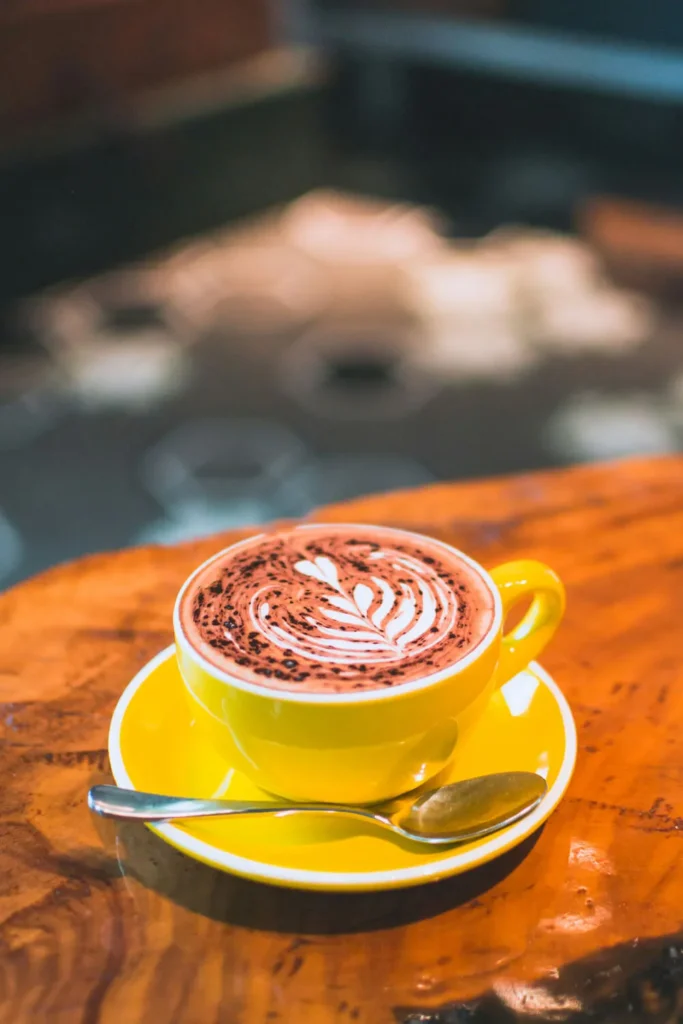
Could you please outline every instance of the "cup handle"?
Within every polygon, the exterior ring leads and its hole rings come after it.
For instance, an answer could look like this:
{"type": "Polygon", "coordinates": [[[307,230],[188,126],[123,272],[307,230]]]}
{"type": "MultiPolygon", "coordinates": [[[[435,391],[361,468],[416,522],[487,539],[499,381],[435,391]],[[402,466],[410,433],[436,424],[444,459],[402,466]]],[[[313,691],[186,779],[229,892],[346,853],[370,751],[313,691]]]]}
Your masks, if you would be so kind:
{"type": "Polygon", "coordinates": [[[546,564],[532,560],[519,560],[502,564],[491,571],[490,575],[498,588],[502,599],[503,621],[512,607],[526,597],[532,596],[532,603],[521,621],[509,633],[503,633],[497,675],[497,686],[501,685],[526,668],[540,653],[551,639],[563,616],[565,607],[565,589],[557,574],[546,564]]]}

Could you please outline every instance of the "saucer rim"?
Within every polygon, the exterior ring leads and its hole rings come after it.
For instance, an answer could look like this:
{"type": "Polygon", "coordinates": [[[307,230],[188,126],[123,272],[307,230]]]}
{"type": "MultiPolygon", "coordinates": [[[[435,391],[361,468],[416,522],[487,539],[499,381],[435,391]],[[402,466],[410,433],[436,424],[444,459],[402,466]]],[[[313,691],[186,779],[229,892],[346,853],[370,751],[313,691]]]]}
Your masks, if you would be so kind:
{"type": "MultiPolygon", "coordinates": [[[[147,826],[176,849],[210,866],[256,881],[288,887],[332,891],[356,891],[399,888],[422,884],[466,871],[490,861],[516,846],[535,832],[551,815],[566,792],[575,767],[577,752],[577,736],[575,722],[566,698],[550,674],[538,662],[532,661],[528,667],[549,690],[559,708],[564,729],[565,745],[564,757],[556,779],[537,808],[517,823],[497,833],[480,846],[454,852],[451,857],[436,861],[432,859],[406,868],[357,872],[321,871],[290,867],[258,861],[231,853],[193,835],[169,822],[147,826]]],[[[175,656],[175,644],[170,644],[145,664],[130,681],[119,698],[110,723],[108,746],[111,769],[117,785],[137,790],[127,771],[120,743],[122,724],[129,706],[137,691],[162,664],[175,656]]]]}

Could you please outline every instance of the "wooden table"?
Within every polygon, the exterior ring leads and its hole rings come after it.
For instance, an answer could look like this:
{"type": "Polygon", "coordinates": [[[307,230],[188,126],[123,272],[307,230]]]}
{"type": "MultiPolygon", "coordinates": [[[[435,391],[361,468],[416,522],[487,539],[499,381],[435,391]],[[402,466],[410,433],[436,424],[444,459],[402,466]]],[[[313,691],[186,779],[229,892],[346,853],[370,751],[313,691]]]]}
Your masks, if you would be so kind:
{"type": "Polygon", "coordinates": [[[415,529],[455,543],[488,565],[525,553],[552,562],[568,584],[567,621],[544,659],[572,703],[579,731],[579,764],[568,795],[534,844],[472,874],[411,890],[360,896],[305,894],[265,887],[215,872],[175,852],[143,828],[94,821],[85,809],[86,788],[107,774],[106,735],[114,703],[132,674],[171,639],[170,615],[175,592],[192,567],[234,535],[175,548],[147,548],[97,556],[57,568],[8,592],[0,601],[1,774],[0,807],[0,1021],[96,1024],[257,1024],[274,1021],[308,1024],[509,1021],[512,1014],[580,1020],[582,1008],[606,1020],[675,1021],[683,1011],[683,735],[683,461],[671,458],[456,485],[370,498],[326,510],[319,518],[377,522],[415,529]]]}

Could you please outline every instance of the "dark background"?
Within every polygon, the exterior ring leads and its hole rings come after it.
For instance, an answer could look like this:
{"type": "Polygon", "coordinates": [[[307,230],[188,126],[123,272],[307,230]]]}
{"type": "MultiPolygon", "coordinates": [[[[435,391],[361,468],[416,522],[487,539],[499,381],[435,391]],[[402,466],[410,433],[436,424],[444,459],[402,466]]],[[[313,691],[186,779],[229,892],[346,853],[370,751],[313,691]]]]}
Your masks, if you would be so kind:
{"type": "MultiPolygon", "coordinates": [[[[683,268],[683,11],[674,3],[495,2],[248,4],[223,0],[44,0],[15,2],[0,8],[0,139],[0,587],[83,552],[150,540],[164,542],[280,516],[305,514],[317,504],[367,491],[680,447],[683,406],[680,282],[683,268]],[[454,240],[477,239],[507,224],[580,236],[613,285],[636,290],[651,304],[652,331],[625,351],[545,350],[524,373],[506,373],[494,364],[472,373],[426,374],[404,359],[405,346],[421,347],[420,330],[391,307],[331,315],[317,305],[329,267],[301,277],[302,315],[264,317],[269,297],[297,272],[294,264],[265,271],[255,321],[207,316],[198,321],[148,288],[148,274],[170,251],[184,261],[197,292],[207,288],[201,260],[234,231],[248,231],[314,188],[436,211],[440,231],[454,240]],[[297,355],[311,341],[325,351],[316,365],[297,355]],[[91,357],[106,334],[107,348],[100,362],[91,357]]],[[[230,268],[215,286],[231,290],[230,268]]]]}

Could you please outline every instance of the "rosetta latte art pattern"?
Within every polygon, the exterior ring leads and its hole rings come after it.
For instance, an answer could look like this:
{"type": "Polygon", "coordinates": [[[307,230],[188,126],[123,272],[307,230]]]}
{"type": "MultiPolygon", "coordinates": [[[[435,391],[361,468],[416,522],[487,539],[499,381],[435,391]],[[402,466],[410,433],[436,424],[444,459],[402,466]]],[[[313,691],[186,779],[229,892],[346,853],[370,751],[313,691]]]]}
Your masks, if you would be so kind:
{"type": "Polygon", "coordinates": [[[181,614],[187,634],[209,661],[233,675],[276,688],[316,692],[339,692],[396,685],[437,671],[465,655],[488,630],[492,617],[492,597],[482,577],[453,552],[399,531],[367,527],[315,526],[266,535],[231,549],[204,569],[188,592],[181,614]]]}
{"type": "Polygon", "coordinates": [[[399,590],[381,575],[369,575],[368,582],[358,582],[348,591],[342,586],[336,563],[324,555],[294,563],[294,570],[321,583],[319,601],[305,618],[308,628],[290,625],[286,611],[278,617],[272,615],[269,587],[255,594],[250,605],[251,624],[276,645],[293,651],[300,656],[324,662],[344,663],[362,660],[369,665],[398,660],[439,643],[454,625],[457,611],[457,599],[428,567],[407,556],[381,550],[369,553],[368,564],[380,574],[387,562],[393,575],[402,574],[398,584],[399,590]]]}

